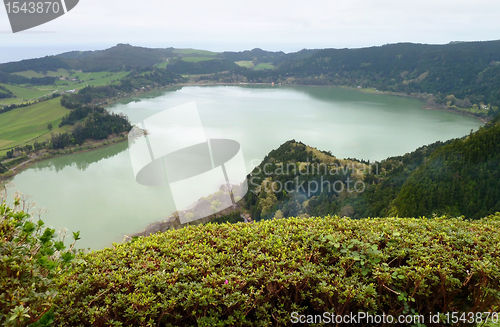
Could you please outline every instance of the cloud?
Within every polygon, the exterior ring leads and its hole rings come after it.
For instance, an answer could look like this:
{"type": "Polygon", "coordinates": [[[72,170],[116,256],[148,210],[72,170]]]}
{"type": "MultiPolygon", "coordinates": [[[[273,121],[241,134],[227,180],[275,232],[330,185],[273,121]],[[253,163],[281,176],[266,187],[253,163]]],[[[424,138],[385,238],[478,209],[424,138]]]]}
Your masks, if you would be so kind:
{"type": "MultiPolygon", "coordinates": [[[[126,0],[83,0],[67,15],[30,31],[53,31],[57,33],[38,34],[28,33],[8,34],[0,33],[0,48],[23,45],[28,46],[72,44],[78,45],[127,43],[140,45],[164,47],[170,46],[204,48],[217,51],[226,50],[240,50],[258,47],[274,50],[296,51],[302,48],[349,47],[358,47],[400,42],[441,43],[457,40],[481,40],[500,39],[500,25],[496,22],[500,8],[500,2],[488,0],[468,1],[446,1],[343,0],[281,1],[257,0],[250,2],[222,0],[204,1],[194,0],[169,2],[157,0],[136,1],[126,0]]],[[[10,30],[5,11],[0,10],[0,31],[10,30]]]]}

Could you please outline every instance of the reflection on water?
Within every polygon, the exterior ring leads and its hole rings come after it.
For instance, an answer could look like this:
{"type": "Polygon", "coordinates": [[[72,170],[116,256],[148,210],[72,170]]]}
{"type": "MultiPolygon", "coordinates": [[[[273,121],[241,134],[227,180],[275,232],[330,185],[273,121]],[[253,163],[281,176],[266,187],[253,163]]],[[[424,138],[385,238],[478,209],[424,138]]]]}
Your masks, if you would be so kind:
{"type": "Polygon", "coordinates": [[[66,167],[75,166],[81,171],[85,171],[90,165],[115,156],[122,152],[127,150],[127,143],[126,140],[113,146],[80,153],[77,156],[73,155],[67,155],[48,159],[38,163],[32,168],[39,171],[45,168],[49,168],[58,172],[66,167]]]}
{"type": "MultiPolygon", "coordinates": [[[[237,141],[241,146],[248,172],[264,158],[269,152],[288,140],[294,139],[322,150],[329,151],[339,158],[354,158],[370,160],[380,160],[390,156],[401,155],[423,145],[462,136],[479,127],[481,123],[476,119],[446,112],[422,109],[422,101],[408,98],[364,93],[346,89],[323,87],[216,86],[212,87],[183,87],[140,97],[114,104],[110,109],[117,113],[124,112],[134,124],[163,110],[194,101],[197,105],[207,138],[216,139],[225,138],[237,141]]],[[[57,229],[63,227],[73,231],[81,230],[82,240],[78,242],[80,247],[102,248],[123,240],[124,236],[141,231],[152,222],[165,219],[175,210],[173,198],[169,188],[144,186],[135,181],[126,142],[93,151],[54,158],[37,164],[14,177],[15,189],[32,196],[38,207],[45,207],[51,211],[43,217],[48,225],[57,229]]]]}

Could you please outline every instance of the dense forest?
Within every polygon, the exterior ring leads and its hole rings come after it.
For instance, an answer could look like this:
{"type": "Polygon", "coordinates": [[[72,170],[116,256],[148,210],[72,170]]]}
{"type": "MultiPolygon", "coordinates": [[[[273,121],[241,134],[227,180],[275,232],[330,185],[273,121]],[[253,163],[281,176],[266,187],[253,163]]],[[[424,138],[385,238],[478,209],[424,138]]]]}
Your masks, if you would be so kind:
{"type": "Polygon", "coordinates": [[[117,96],[122,93],[131,92],[138,89],[146,87],[148,88],[153,87],[172,85],[186,80],[181,76],[163,69],[156,69],[150,72],[143,72],[143,70],[138,70],[134,69],[126,78],[122,79],[120,83],[116,85],[108,85],[95,87],[91,86],[87,86],[76,93],[66,94],[61,98],[61,103],[65,108],[74,109],[83,104],[90,104],[99,102],[117,96]]]}
{"type": "MultiPolygon", "coordinates": [[[[258,220],[297,216],[321,216],[332,214],[357,218],[391,216],[402,216],[411,217],[443,215],[476,219],[500,210],[500,115],[478,130],[463,138],[433,143],[401,156],[388,158],[380,162],[370,163],[354,159],[337,159],[328,152],[323,152],[294,140],[289,141],[269,153],[262,162],[248,177],[249,191],[244,198],[244,210],[248,211],[254,220],[258,220]]],[[[234,221],[233,217],[229,216],[218,220],[234,221]]]]}
{"type": "Polygon", "coordinates": [[[37,77],[29,78],[22,76],[14,74],[7,73],[0,71],[0,83],[11,84],[18,84],[41,85],[49,85],[53,84],[56,80],[56,78],[47,76],[48,77],[37,77]]]}
{"type": "Polygon", "coordinates": [[[195,62],[187,62],[183,60],[176,60],[167,66],[168,70],[176,73],[183,74],[187,73],[190,74],[210,74],[217,73],[221,71],[229,71],[234,70],[240,67],[231,60],[223,59],[224,60],[216,59],[212,60],[208,60],[195,62]]]}
{"type": "Polygon", "coordinates": [[[14,94],[10,91],[4,87],[2,86],[0,86],[0,99],[6,98],[10,98],[14,96],[14,94]]]}
{"type": "MultiPolygon", "coordinates": [[[[294,53],[274,52],[257,49],[248,51],[215,53],[201,50],[185,51],[173,48],[159,49],[152,49],[121,44],[106,50],[92,51],[75,51],[47,57],[0,64],[0,82],[4,83],[41,85],[54,83],[53,77],[35,78],[28,79],[11,73],[33,70],[39,72],[54,71],[60,68],[78,70],[86,72],[155,70],[157,74],[164,69],[156,69],[161,64],[171,73],[190,75],[202,75],[196,77],[196,81],[271,83],[326,85],[337,85],[367,88],[374,88],[378,90],[411,94],[424,94],[434,103],[444,106],[469,109],[476,115],[476,108],[483,108],[488,111],[481,116],[493,117],[500,105],[500,41],[488,41],[486,42],[456,42],[444,45],[437,45],[402,43],[358,49],[321,49],[311,50],[305,49],[294,53]],[[265,64],[266,69],[253,69],[261,64],[265,64]]],[[[133,74],[128,79],[132,83],[140,76],[133,74]]]]}

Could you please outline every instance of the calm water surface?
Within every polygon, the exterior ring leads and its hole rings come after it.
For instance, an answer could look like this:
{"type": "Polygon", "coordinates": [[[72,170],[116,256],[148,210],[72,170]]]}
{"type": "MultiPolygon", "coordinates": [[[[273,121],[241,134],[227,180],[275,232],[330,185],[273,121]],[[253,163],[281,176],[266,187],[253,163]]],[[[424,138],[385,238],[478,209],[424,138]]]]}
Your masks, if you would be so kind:
{"type": "MultiPolygon", "coordinates": [[[[368,160],[380,160],[390,156],[401,155],[423,145],[462,136],[481,126],[481,122],[473,118],[447,112],[423,109],[421,100],[376,94],[367,94],[352,90],[324,87],[213,86],[209,87],[184,87],[129,100],[112,105],[110,111],[127,114],[132,123],[136,123],[160,111],[192,101],[196,102],[208,138],[227,138],[236,140],[241,144],[248,172],[263,159],[268,152],[288,140],[294,139],[322,150],[328,150],[340,158],[352,157],[368,160]]],[[[94,151],[61,157],[39,163],[13,178],[15,189],[32,196],[38,207],[50,209],[44,216],[46,224],[57,229],[66,228],[71,231],[81,230],[80,247],[97,249],[110,246],[112,242],[122,242],[124,235],[140,231],[148,224],[166,217],[175,209],[169,189],[143,186],[135,183],[126,142],[94,151]]]]}

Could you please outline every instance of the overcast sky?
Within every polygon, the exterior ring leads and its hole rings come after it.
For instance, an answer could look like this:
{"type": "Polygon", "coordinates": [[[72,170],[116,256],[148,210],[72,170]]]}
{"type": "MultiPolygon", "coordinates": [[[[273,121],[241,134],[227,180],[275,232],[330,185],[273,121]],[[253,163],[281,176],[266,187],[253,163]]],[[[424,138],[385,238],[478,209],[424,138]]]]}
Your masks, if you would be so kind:
{"type": "Polygon", "coordinates": [[[307,1],[257,0],[252,1],[216,0],[205,1],[193,0],[166,1],[162,0],[81,0],[74,9],[58,19],[26,31],[12,34],[5,8],[0,8],[0,62],[24,59],[75,50],[90,50],[107,48],[120,43],[151,47],[197,48],[218,51],[230,50],[237,51],[259,47],[266,50],[291,52],[306,48],[352,48],[403,42],[441,44],[453,41],[475,41],[500,39],[500,1],[496,0],[431,0],[408,1],[402,0],[314,0],[307,1]]]}

